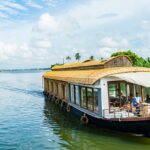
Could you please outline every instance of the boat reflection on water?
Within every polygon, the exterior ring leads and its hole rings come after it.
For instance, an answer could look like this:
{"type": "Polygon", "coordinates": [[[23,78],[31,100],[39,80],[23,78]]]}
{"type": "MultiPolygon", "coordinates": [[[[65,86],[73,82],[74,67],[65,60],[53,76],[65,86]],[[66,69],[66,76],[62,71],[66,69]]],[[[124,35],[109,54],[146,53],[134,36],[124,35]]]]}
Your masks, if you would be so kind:
{"type": "Polygon", "coordinates": [[[143,146],[149,149],[150,147],[150,139],[138,135],[123,133],[110,130],[106,129],[98,128],[92,125],[85,126],[81,125],[80,120],[77,120],[76,117],[73,117],[72,114],[62,110],[61,106],[52,101],[48,100],[50,99],[45,99],[44,112],[45,120],[44,118],[44,123],[49,125],[50,127],[53,126],[53,134],[57,135],[59,137],[60,141],[59,143],[61,148],[68,149],[95,149],[112,149],[112,150],[117,148],[121,146],[119,145],[123,145],[125,146],[121,148],[123,149],[127,149],[125,145],[128,145],[129,150],[134,148],[139,149],[143,148],[143,146]],[[129,146],[130,144],[131,146],[130,148],[129,146]],[[117,141],[119,140],[120,142],[117,141]]]}

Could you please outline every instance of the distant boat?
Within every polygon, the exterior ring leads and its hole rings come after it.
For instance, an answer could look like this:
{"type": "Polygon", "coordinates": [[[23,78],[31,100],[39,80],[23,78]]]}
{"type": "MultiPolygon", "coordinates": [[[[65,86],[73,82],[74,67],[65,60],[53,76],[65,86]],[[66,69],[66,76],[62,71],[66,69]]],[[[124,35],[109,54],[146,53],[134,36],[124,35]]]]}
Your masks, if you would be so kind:
{"type": "Polygon", "coordinates": [[[120,56],[116,57],[112,57],[108,59],[99,61],[89,60],[82,62],[60,65],[62,66],[54,66],[51,71],[49,71],[43,74],[44,84],[44,93],[47,98],[51,100],[63,107],[66,112],[74,114],[75,117],[79,118],[82,124],[94,124],[98,126],[98,127],[107,128],[120,131],[134,133],[143,134],[147,135],[150,134],[150,103],[149,105],[150,97],[150,69],[142,67],[132,67],[132,63],[130,59],[126,56],[120,56]],[[141,99],[141,103],[137,106],[133,106],[133,99],[136,98],[138,92],[138,99],[141,99]]]}

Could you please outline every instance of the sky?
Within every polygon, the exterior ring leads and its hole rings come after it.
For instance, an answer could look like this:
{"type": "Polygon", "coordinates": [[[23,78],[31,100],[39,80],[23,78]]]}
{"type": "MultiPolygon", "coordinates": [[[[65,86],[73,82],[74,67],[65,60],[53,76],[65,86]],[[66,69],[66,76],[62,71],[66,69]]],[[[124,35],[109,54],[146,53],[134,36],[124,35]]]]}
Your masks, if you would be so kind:
{"type": "Polygon", "coordinates": [[[82,60],[88,59],[92,55],[97,59],[110,57],[109,56],[114,52],[122,50],[131,50],[135,52],[139,55],[145,58],[150,56],[150,0],[0,0],[0,69],[8,69],[31,68],[48,67],[55,63],[62,63],[64,58],[67,56],[73,57],[71,61],[75,61],[74,56],[78,51],[81,55],[82,60]]]}

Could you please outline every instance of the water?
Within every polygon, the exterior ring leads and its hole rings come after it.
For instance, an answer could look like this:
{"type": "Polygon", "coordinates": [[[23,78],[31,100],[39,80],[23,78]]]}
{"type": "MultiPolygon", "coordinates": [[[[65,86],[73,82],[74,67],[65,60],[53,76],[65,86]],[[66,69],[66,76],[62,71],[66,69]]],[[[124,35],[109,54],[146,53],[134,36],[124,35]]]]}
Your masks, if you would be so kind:
{"type": "Polygon", "coordinates": [[[78,120],[71,116],[67,113],[63,112],[59,107],[51,102],[45,100],[42,94],[42,82],[41,78],[42,72],[31,72],[27,73],[0,73],[0,150],[47,150],[45,149],[54,150],[107,150],[146,150],[150,150],[150,138],[143,137],[138,135],[127,134],[118,132],[114,132],[109,130],[97,128],[93,126],[83,127],[78,120]]]}

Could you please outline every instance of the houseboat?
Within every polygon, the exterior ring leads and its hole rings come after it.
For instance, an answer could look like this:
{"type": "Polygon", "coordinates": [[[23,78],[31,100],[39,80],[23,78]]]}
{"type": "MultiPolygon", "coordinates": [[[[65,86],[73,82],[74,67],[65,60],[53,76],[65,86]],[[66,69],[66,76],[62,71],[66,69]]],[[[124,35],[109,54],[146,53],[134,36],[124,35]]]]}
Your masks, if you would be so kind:
{"type": "Polygon", "coordinates": [[[53,101],[61,107],[67,112],[72,114],[80,120],[82,124],[94,124],[100,127],[120,131],[147,135],[150,134],[150,72],[150,68],[138,67],[134,67],[129,57],[125,56],[118,56],[103,60],[88,60],[81,62],[74,63],[55,66],[49,71],[43,74],[44,94],[48,99],[53,101]],[[138,99],[139,101],[138,105],[135,106],[133,103],[134,99],[138,99]]]}

